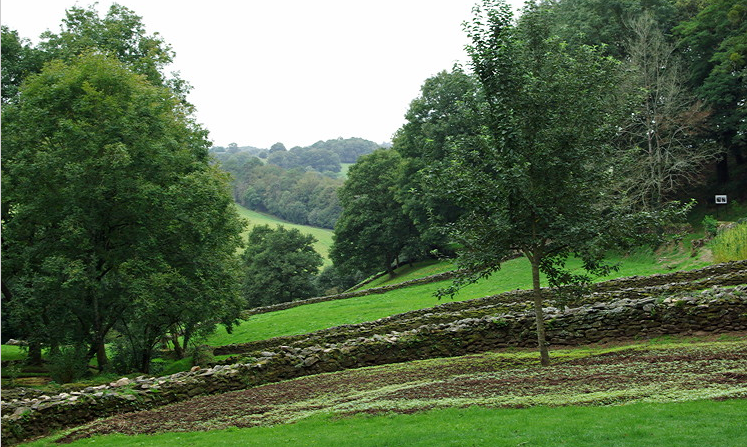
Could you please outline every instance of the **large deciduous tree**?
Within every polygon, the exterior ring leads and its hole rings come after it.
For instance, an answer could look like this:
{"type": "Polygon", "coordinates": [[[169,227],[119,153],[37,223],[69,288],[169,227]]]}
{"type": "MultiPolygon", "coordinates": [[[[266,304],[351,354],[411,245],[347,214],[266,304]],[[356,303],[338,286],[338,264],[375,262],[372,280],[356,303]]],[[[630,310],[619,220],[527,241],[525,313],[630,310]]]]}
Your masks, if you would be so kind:
{"type": "Polygon", "coordinates": [[[360,157],[357,163],[350,168],[347,181],[339,190],[338,195],[343,210],[335,226],[334,242],[329,255],[336,266],[346,272],[360,271],[369,274],[384,270],[394,276],[394,266],[404,250],[419,246],[417,231],[411,219],[405,214],[402,204],[396,197],[401,174],[402,164],[401,156],[395,151],[390,149],[379,149],[373,153],[360,157]]]}
{"type": "Polygon", "coordinates": [[[463,139],[448,153],[449,165],[434,172],[434,182],[465,212],[451,228],[453,237],[462,245],[458,260],[467,273],[443,294],[452,292],[460,285],[489,275],[498,269],[505,258],[512,253],[522,253],[531,263],[538,340],[542,365],[550,364],[545,334],[540,272],[546,273],[552,286],[585,279],[585,275],[573,274],[563,268],[569,255],[581,258],[587,273],[606,273],[610,268],[603,263],[604,250],[614,240],[632,236],[630,222],[636,221],[616,212],[611,195],[607,189],[612,171],[607,160],[615,130],[610,109],[618,81],[616,63],[589,46],[568,45],[550,36],[544,15],[535,5],[528,4],[517,27],[513,24],[511,9],[505,2],[487,0],[475,9],[475,17],[465,27],[472,42],[468,49],[472,67],[482,86],[487,106],[481,119],[485,132],[477,137],[463,139]]]}
{"type": "Polygon", "coordinates": [[[429,189],[424,179],[429,168],[433,168],[444,162],[448,147],[456,139],[479,134],[481,130],[479,120],[474,119],[480,104],[480,93],[475,77],[466,73],[458,66],[450,72],[444,71],[426,80],[421,88],[421,95],[412,101],[405,117],[407,121],[396,133],[393,148],[403,157],[403,173],[397,198],[402,202],[404,210],[417,227],[423,244],[430,250],[448,251],[448,240],[438,224],[455,220],[462,211],[443,196],[438,189],[429,189]]]}
{"type": "Polygon", "coordinates": [[[287,229],[282,226],[275,228],[265,225],[253,227],[249,234],[247,247],[243,255],[244,268],[243,279],[243,294],[249,307],[257,307],[312,297],[316,292],[314,278],[323,263],[321,255],[314,250],[313,245],[316,240],[313,236],[301,233],[297,228],[287,229]]]}
{"type": "Polygon", "coordinates": [[[702,8],[696,16],[678,25],[675,29],[676,34],[681,37],[680,46],[690,68],[691,84],[699,96],[704,99],[712,111],[709,121],[709,134],[723,147],[723,153],[717,169],[719,183],[726,183],[729,179],[729,170],[728,157],[730,153],[738,163],[744,163],[747,152],[747,49],[747,0],[714,0],[702,3],[702,8]]]}
{"type": "Polygon", "coordinates": [[[27,328],[23,336],[49,346],[65,343],[87,344],[90,357],[97,354],[100,368],[106,366],[105,338],[114,326],[139,341],[140,367],[147,370],[152,345],[170,327],[178,323],[195,330],[220,322],[232,324],[239,307],[236,251],[241,243],[239,236],[242,226],[228,194],[227,178],[209,165],[207,132],[196,125],[183,101],[168,88],[153,85],[118,60],[96,51],[62,61],[51,61],[42,72],[29,78],[20,89],[20,100],[3,107],[2,123],[3,281],[14,293],[4,312],[9,312],[16,328],[27,328]]]}

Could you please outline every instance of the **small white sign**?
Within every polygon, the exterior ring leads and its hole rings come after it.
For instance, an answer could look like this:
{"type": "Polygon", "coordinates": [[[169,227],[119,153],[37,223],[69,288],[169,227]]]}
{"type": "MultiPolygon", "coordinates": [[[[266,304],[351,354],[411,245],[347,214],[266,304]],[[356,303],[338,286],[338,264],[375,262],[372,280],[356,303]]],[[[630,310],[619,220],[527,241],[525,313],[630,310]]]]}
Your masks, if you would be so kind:
{"type": "Polygon", "coordinates": [[[715,203],[718,204],[727,204],[727,195],[716,195],[715,198],[715,203]]]}

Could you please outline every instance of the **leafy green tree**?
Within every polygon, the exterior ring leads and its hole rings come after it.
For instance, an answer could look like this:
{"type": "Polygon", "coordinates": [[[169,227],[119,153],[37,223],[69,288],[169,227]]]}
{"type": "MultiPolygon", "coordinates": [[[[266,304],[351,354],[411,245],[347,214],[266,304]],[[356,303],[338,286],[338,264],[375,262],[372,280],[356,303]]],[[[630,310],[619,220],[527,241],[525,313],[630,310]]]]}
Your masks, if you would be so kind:
{"type": "Polygon", "coordinates": [[[336,266],[344,272],[360,271],[368,274],[383,270],[394,276],[394,267],[403,251],[419,242],[417,232],[413,223],[405,213],[400,202],[395,198],[400,179],[402,163],[401,157],[396,151],[380,149],[368,155],[360,157],[357,163],[350,168],[347,181],[339,191],[338,195],[343,211],[335,226],[334,242],[329,255],[336,266]]]}
{"type": "Polygon", "coordinates": [[[29,78],[20,89],[20,101],[4,106],[2,115],[3,249],[3,281],[14,294],[5,312],[9,312],[17,328],[25,328],[27,338],[51,346],[68,343],[88,346],[88,357],[97,355],[100,368],[107,364],[104,340],[114,326],[143,340],[140,367],[146,369],[153,339],[163,336],[168,327],[179,323],[194,330],[207,328],[219,321],[230,325],[237,315],[240,301],[235,254],[240,244],[241,222],[232,205],[225,176],[209,165],[207,132],[194,123],[187,106],[169,88],[151,85],[145,76],[134,74],[126,65],[98,51],[65,60],[51,61],[42,72],[29,78]]]}
{"type": "Polygon", "coordinates": [[[307,298],[317,293],[314,280],[319,268],[323,263],[322,257],[314,250],[313,243],[317,241],[313,236],[301,233],[298,229],[287,229],[281,225],[274,229],[267,225],[254,227],[249,234],[247,247],[243,255],[244,271],[243,294],[249,307],[257,307],[307,298]]]}
{"type": "Polygon", "coordinates": [[[668,33],[678,20],[678,11],[673,0],[554,0],[540,3],[540,7],[547,11],[552,34],[573,45],[604,46],[603,52],[621,61],[627,57],[626,42],[632,37],[629,22],[646,13],[653,17],[661,32],[668,33]]]}
{"type": "Polygon", "coordinates": [[[728,153],[732,154],[738,163],[743,163],[747,152],[747,112],[745,106],[747,95],[747,0],[710,0],[702,3],[702,8],[695,17],[680,24],[675,29],[676,34],[681,37],[680,46],[692,73],[691,85],[711,109],[709,132],[712,138],[720,144],[724,151],[717,169],[719,183],[726,183],[729,179],[728,153]]]}
{"type": "Polygon", "coordinates": [[[23,80],[31,74],[40,71],[45,57],[41,52],[31,46],[28,40],[20,38],[17,32],[12,30],[5,26],[2,26],[1,58],[2,62],[2,104],[5,104],[18,97],[18,90],[23,80]]]}
{"type": "Polygon", "coordinates": [[[59,33],[45,32],[38,47],[50,59],[70,60],[94,49],[108,53],[126,65],[130,70],[143,75],[154,85],[167,85],[176,93],[182,96],[189,90],[186,83],[174,76],[170,78],[164,74],[164,69],[173,61],[174,53],[171,47],[156,33],[148,35],[141,18],[125,6],[113,3],[103,18],[99,16],[95,4],[85,8],[74,6],[66,11],[59,33]]]}
{"type": "Polygon", "coordinates": [[[481,123],[485,126],[485,133],[476,138],[465,138],[448,154],[449,165],[434,172],[437,184],[454,202],[465,210],[459,221],[450,227],[452,236],[461,244],[458,261],[467,273],[441,294],[453,293],[460,285],[485,277],[498,270],[506,257],[519,252],[529,260],[532,272],[538,342],[543,366],[550,363],[545,333],[540,272],[546,273],[551,286],[587,280],[586,276],[565,271],[564,266],[568,256],[580,257],[587,272],[598,274],[611,270],[603,262],[604,251],[615,242],[631,241],[636,233],[632,225],[638,221],[615,209],[613,196],[605,187],[610,184],[611,170],[606,162],[616,127],[609,109],[618,81],[616,63],[591,47],[567,45],[550,36],[546,15],[533,4],[527,4],[519,26],[513,25],[511,8],[505,2],[486,0],[475,11],[475,17],[465,26],[472,43],[468,48],[472,67],[482,86],[487,104],[481,123]]]}
{"type": "Polygon", "coordinates": [[[403,173],[398,191],[398,198],[403,204],[405,211],[413,221],[421,235],[421,241],[428,251],[435,249],[447,253],[448,238],[439,230],[441,224],[455,221],[461,212],[459,208],[445,198],[439,189],[429,189],[424,178],[429,170],[443,163],[449,147],[456,139],[477,135],[481,132],[479,120],[475,119],[480,104],[478,81],[456,66],[451,72],[444,71],[426,80],[422,87],[420,96],[413,100],[405,117],[407,121],[396,133],[393,147],[403,158],[403,173]]]}
{"type": "Polygon", "coordinates": [[[281,152],[286,152],[287,150],[283,143],[279,142],[278,142],[274,144],[273,144],[269,150],[270,153],[281,152]]]}
{"type": "Polygon", "coordinates": [[[369,154],[377,149],[381,146],[374,142],[360,138],[339,138],[325,141],[319,141],[313,144],[310,148],[317,149],[326,149],[336,153],[339,157],[341,163],[355,163],[359,156],[369,154]]]}

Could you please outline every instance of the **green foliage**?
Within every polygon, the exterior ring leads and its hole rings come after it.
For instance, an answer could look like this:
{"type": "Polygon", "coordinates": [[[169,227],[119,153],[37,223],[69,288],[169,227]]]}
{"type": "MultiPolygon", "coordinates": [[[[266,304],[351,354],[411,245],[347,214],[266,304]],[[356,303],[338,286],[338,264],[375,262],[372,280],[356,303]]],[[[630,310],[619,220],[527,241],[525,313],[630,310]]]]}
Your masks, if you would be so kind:
{"type": "Polygon", "coordinates": [[[316,287],[320,294],[325,295],[331,295],[341,293],[349,289],[357,284],[365,278],[363,278],[354,274],[340,272],[340,269],[333,265],[329,265],[322,270],[316,279],[316,287]]]}
{"type": "Polygon", "coordinates": [[[300,225],[292,224],[270,215],[252,211],[237,205],[236,208],[239,214],[248,224],[248,229],[241,235],[245,241],[249,232],[253,227],[261,225],[268,225],[273,227],[284,226],[287,228],[297,228],[301,233],[311,235],[317,240],[313,245],[315,250],[323,257],[326,265],[332,264],[328,256],[332,241],[332,231],[327,229],[300,225]]]}
{"type": "Polygon", "coordinates": [[[719,222],[711,215],[706,215],[702,221],[703,228],[706,236],[711,238],[716,236],[719,224],[719,222]]]}
{"type": "Polygon", "coordinates": [[[661,31],[667,34],[675,22],[677,16],[674,2],[667,0],[563,0],[555,2],[546,2],[541,6],[548,9],[551,20],[552,33],[572,45],[588,45],[603,46],[604,53],[623,60],[628,54],[626,43],[631,37],[632,31],[628,22],[637,18],[644,13],[650,14],[656,21],[661,31]]]}
{"type": "Polygon", "coordinates": [[[311,297],[316,293],[314,277],[323,263],[322,258],[313,248],[314,239],[312,235],[302,234],[298,229],[286,229],[283,225],[273,229],[268,225],[254,227],[249,233],[247,247],[242,257],[244,263],[243,296],[250,307],[262,306],[311,297]]]}
{"type": "Polygon", "coordinates": [[[480,92],[475,78],[456,67],[450,72],[442,72],[426,80],[421,88],[421,95],[413,100],[405,117],[407,121],[396,133],[393,147],[403,158],[403,170],[398,187],[397,198],[402,204],[405,211],[418,230],[422,243],[430,250],[437,249],[442,253],[449,253],[446,235],[437,225],[455,221],[462,211],[438,189],[428,187],[426,180],[428,170],[444,164],[449,145],[456,139],[477,135],[480,131],[480,122],[475,116],[481,103],[480,92]]]}
{"type": "Polygon", "coordinates": [[[400,256],[404,254],[417,254],[419,243],[417,231],[412,221],[406,214],[396,196],[396,191],[400,182],[402,159],[396,151],[389,149],[381,149],[363,157],[349,170],[348,179],[338,193],[343,211],[335,226],[334,243],[330,255],[335,265],[343,271],[352,273],[362,272],[363,276],[380,271],[391,272],[400,256]]]}
{"type": "Polygon", "coordinates": [[[211,347],[206,345],[199,345],[193,349],[192,354],[192,366],[208,367],[215,362],[215,357],[211,347]]]}
{"type": "Polygon", "coordinates": [[[313,149],[321,149],[330,151],[339,157],[340,163],[355,163],[360,156],[368,154],[378,149],[380,145],[374,142],[360,138],[353,137],[345,139],[341,138],[322,141],[318,141],[309,147],[313,149]]]}
{"type": "MultiPolygon", "coordinates": [[[[743,156],[747,140],[747,113],[744,106],[744,99],[747,95],[747,3],[743,0],[716,0],[701,3],[697,15],[682,22],[674,28],[688,61],[691,75],[691,83],[700,97],[704,98],[712,112],[707,129],[708,136],[718,141],[724,152],[731,151],[739,157],[743,156]]],[[[720,181],[728,180],[728,159],[724,157],[721,162],[720,181]]]]}
{"type": "MultiPolygon", "coordinates": [[[[30,77],[21,89],[21,100],[3,108],[3,282],[14,294],[8,307],[11,323],[32,341],[50,344],[62,339],[90,347],[89,354],[101,353],[105,335],[115,327],[132,340],[141,340],[143,368],[147,370],[149,350],[169,327],[178,322],[196,331],[207,331],[218,321],[229,324],[240,309],[236,275],[238,266],[236,254],[242,225],[226,192],[227,177],[208,165],[206,132],[194,123],[182,101],[167,88],[152,85],[117,60],[99,53],[87,53],[68,62],[53,61],[38,75],[30,77]]],[[[103,367],[107,360],[101,355],[98,363],[103,367]]]]}
{"type": "Polygon", "coordinates": [[[65,345],[50,354],[48,368],[50,375],[55,382],[60,383],[71,383],[84,376],[88,371],[87,367],[88,365],[85,347],[77,345],[65,345]]]}
{"type": "Polygon", "coordinates": [[[713,240],[710,245],[713,253],[715,262],[723,262],[747,259],[747,223],[740,223],[731,228],[725,230],[719,233],[713,240]]]}
{"type": "Polygon", "coordinates": [[[3,25],[2,28],[2,42],[0,46],[2,62],[2,104],[5,104],[13,100],[17,99],[20,86],[23,80],[33,73],[38,72],[41,68],[44,57],[40,51],[32,47],[27,39],[20,38],[16,31],[10,29],[3,25]]]}
{"type": "MultiPolygon", "coordinates": [[[[271,214],[292,223],[332,229],[341,211],[337,198],[336,190],[342,185],[342,181],[314,172],[306,172],[297,169],[287,170],[272,164],[265,165],[256,157],[246,152],[240,152],[219,157],[221,168],[233,174],[233,193],[235,201],[248,209],[271,214]]],[[[272,154],[282,154],[280,151],[272,154]]]]}
{"type": "Polygon", "coordinates": [[[39,48],[50,59],[73,60],[80,55],[95,50],[105,53],[125,64],[130,70],[145,76],[153,85],[169,85],[176,95],[185,95],[189,87],[177,78],[168,80],[163,72],[166,66],[173,61],[174,53],[171,47],[156,33],[148,35],[142,22],[142,18],[126,7],[115,3],[109,9],[104,17],[100,17],[95,4],[86,8],[75,6],[67,9],[59,34],[47,31],[42,34],[39,48]]]}

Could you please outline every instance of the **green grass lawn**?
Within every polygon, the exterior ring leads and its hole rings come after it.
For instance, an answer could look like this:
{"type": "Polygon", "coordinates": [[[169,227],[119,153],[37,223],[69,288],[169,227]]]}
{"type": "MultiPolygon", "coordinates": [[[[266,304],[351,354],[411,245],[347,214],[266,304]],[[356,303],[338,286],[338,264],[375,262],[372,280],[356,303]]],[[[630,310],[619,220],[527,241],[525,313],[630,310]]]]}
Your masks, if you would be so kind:
{"type": "Polygon", "coordinates": [[[26,358],[27,354],[25,350],[22,350],[20,346],[2,345],[1,347],[0,356],[3,361],[20,360],[26,358]]]}
{"type": "MultiPolygon", "coordinates": [[[[413,310],[431,307],[447,302],[448,298],[437,299],[433,293],[450,282],[444,282],[412,286],[391,291],[387,293],[305,305],[277,312],[255,315],[244,321],[229,334],[221,328],[207,339],[207,343],[214,346],[255,341],[280,336],[302,334],[344,324],[355,324],[413,310]]],[[[455,296],[453,300],[463,300],[493,295],[511,290],[531,288],[531,270],[528,262],[524,257],[505,262],[500,270],[488,278],[466,287],[455,296]]],[[[708,264],[685,256],[672,254],[665,265],[658,262],[658,256],[649,252],[641,252],[633,255],[612,257],[612,261],[621,263],[620,270],[607,277],[596,279],[601,280],[617,277],[669,272],[672,264],[678,269],[696,268],[708,264]]],[[[423,263],[417,271],[404,266],[405,273],[395,277],[394,282],[425,276],[454,268],[451,263],[445,261],[439,264],[423,263]]],[[[569,268],[581,268],[579,260],[570,260],[569,268]]],[[[388,284],[384,281],[366,288],[388,284]]]]}
{"type": "Polygon", "coordinates": [[[287,228],[295,228],[305,234],[310,234],[318,240],[314,245],[315,250],[320,253],[324,259],[325,265],[331,265],[329,258],[329,251],[332,244],[332,230],[290,223],[276,217],[250,210],[236,204],[237,210],[242,217],[249,221],[249,225],[243,236],[245,241],[249,231],[255,226],[260,225],[269,225],[273,227],[281,225],[287,228]]]}
{"type": "MultiPolygon", "coordinates": [[[[256,428],[130,436],[116,435],[95,437],[75,442],[69,445],[137,446],[142,445],[175,446],[357,446],[597,446],[730,446],[747,445],[747,400],[707,401],[707,400],[675,403],[642,403],[605,407],[535,407],[523,409],[497,409],[474,407],[463,409],[450,408],[406,415],[394,414],[340,418],[332,415],[314,416],[296,423],[256,428]]],[[[48,440],[27,444],[33,446],[55,445],[48,440]]]]}

